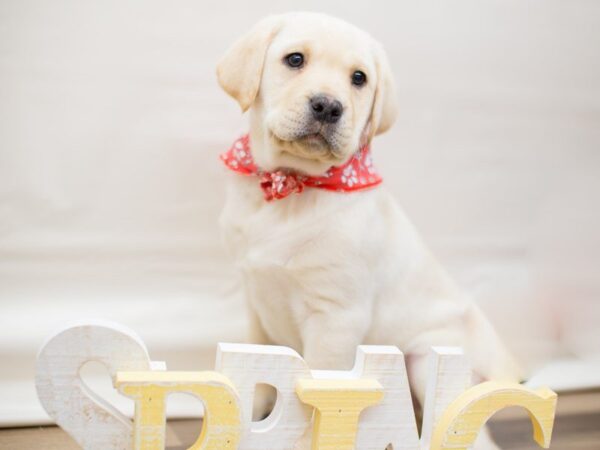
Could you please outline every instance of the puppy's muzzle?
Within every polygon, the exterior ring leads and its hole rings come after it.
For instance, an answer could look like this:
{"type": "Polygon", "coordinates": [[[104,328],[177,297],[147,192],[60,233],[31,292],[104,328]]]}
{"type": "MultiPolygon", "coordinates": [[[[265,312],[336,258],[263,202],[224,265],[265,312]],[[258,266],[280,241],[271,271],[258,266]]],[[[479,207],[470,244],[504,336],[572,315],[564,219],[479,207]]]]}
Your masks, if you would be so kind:
{"type": "Polygon", "coordinates": [[[333,124],[339,121],[343,113],[343,106],[338,100],[330,96],[323,94],[318,94],[310,98],[309,102],[313,117],[316,121],[329,124],[333,124]]]}

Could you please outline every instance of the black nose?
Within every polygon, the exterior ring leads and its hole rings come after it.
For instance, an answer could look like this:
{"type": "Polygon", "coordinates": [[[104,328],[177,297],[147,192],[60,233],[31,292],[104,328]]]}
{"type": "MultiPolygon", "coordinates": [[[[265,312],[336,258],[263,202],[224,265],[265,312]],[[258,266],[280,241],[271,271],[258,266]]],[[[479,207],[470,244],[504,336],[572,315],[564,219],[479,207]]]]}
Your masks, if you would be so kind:
{"type": "Polygon", "coordinates": [[[343,105],[337,100],[324,94],[320,94],[310,98],[310,105],[313,117],[318,121],[332,124],[337,122],[343,114],[343,105]]]}

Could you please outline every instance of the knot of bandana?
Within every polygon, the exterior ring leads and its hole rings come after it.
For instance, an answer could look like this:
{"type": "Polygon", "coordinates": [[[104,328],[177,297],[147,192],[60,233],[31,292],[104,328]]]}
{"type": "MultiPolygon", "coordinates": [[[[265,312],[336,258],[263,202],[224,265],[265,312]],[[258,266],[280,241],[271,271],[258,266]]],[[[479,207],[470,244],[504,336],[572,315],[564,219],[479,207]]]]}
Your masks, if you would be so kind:
{"type": "Polygon", "coordinates": [[[279,170],[274,172],[264,172],[261,177],[260,186],[263,191],[265,200],[270,201],[276,199],[282,199],[293,193],[301,193],[304,189],[303,177],[293,173],[289,173],[279,170]]]}

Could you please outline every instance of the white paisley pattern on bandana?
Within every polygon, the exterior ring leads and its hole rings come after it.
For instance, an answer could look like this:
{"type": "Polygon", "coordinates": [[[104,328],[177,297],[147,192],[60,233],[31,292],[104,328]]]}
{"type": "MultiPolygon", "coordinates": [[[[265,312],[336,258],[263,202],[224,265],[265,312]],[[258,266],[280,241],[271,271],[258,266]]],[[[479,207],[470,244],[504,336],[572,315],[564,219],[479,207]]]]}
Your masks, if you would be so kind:
{"type": "Polygon", "coordinates": [[[228,151],[220,155],[221,159],[229,169],[241,174],[257,176],[266,201],[270,201],[284,198],[293,193],[301,193],[305,187],[317,188],[346,193],[371,188],[380,184],[383,180],[374,167],[369,146],[362,147],[342,166],[332,167],[322,176],[310,176],[283,169],[270,172],[262,170],[255,164],[251,153],[250,138],[247,133],[236,140],[228,151]]]}

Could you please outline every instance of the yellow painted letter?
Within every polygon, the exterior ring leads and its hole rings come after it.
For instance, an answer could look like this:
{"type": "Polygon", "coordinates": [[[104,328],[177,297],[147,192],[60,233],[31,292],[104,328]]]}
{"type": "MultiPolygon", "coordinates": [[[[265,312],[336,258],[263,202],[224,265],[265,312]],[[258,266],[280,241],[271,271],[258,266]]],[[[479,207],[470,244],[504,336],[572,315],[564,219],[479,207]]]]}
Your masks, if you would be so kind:
{"type": "Polygon", "coordinates": [[[165,446],[166,396],[172,393],[190,393],[201,399],[206,409],[201,433],[197,441],[191,446],[189,450],[233,450],[237,449],[241,434],[241,413],[235,388],[225,376],[215,372],[193,372],[145,371],[143,372],[118,372],[115,384],[121,393],[135,400],[135,409],[133,447],[136,450],[163,450],[165,446]]]}
{"type": "Polygon", "coordinates": [[[375,380],[365,379],[350,380],[311,379],[298,381],[296,392],[301,401],[314,407],[315,411],[312,444],[312,450],[354,450],[359,418],[361,411],[370,406],[378,403],[383,397],[383,389],[380,383],[375,380]]]}
{"type": "Polygon", "coordinates": [[[465,450],[473,444],[479,431],[493,414],[502,409],[512,406],[521,406],[528,411],[533,427],[533,438],[542,448],[549,448],[553,428],[557,399],[557,395],[549,389],[543,388],[535,390],[529,389],[518,384],[487,382],[473,387],[457,397],[444,412],[436,426],[431,442],[430,450],[465,450]]]}

